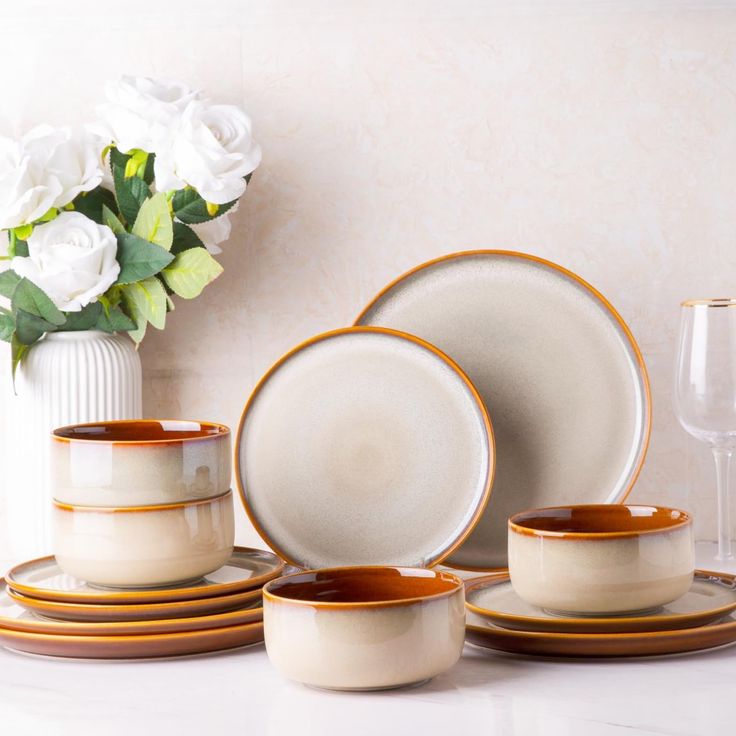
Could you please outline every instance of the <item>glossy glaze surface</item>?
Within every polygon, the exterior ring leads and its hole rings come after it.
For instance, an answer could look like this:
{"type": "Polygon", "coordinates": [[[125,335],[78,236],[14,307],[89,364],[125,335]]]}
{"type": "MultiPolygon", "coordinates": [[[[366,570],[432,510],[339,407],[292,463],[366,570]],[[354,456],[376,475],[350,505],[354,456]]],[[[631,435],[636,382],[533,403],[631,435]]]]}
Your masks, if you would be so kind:
{"type": "Polygon", "coordinates": [[[218,569],[228,561],[233,551],[234,527],[232,492],[211,499],[183,503],[175,506],[114,510],[55,504],[53,513],[55,558],[62,571],[77,578],[94,584],[120,587],[157,586],[192,580],[218,569]]]}
{"type": "Polygon", "coordinates": [[[705,625],[724,617],[736,609],[736,589],[732,575],[696,571],[692,586],[683,596],[649,613],[631,616],[621,615],[611,617],[599,616],[583,617],[561,616],[541,609],[526,602],[515,593],[507,575],[497,575],[480,578],[466,584],[466,604],[468,611],[503,628],[527,631],[540,631],[570,633],[606,633],[673,630],[705,625]]]}
{"type": "Polygon", "coordinates": [[[12,588],[8,588],[8,597],[29,611],[53,619],[76,622],[107,622],[148,621],[197,616],[202,616],[231,611],[261,603],[261,590],[257,588],[252,590],[191,600],[161,602],[157,603],[88,603],[49,601],[15,592],[12,588]]]}
{"type": "Polygon", "coordinates": [[[53,497],[62,502],[77,505],[119,507],[171,503],[215,496],[229,490],[231,478],[231,437],[228,427],[214,423],[182,420],[132,420],[76,425],[55,429],[51,442],[51,484],[53,497]]]}
{"type": "Polygon", "coordinates": [[[287,678],[317,687],[345,690],[367,690],[393,688],[420,682],[445,671],[456,663],[462,650],[464,635],[464,595],[461,580],[445,573],[399,568],[383,571],[372,568],[347,568],[288,576],[269,583],[264,589],[264,619],[267,651],[274,666],[287,678]]]}
{"type": "Polygon", "coordinates": [[[688,515],[678,510],[643,506],[622,507],[593,505],[576,509],[557,508],[524,512],[511,518],[508,523],[509,572],[514,590],[524,601],[538,607],[573,614],[614,614],[648,610],[668,603],[685,594],[691,588],[694,566],[692,523],[688,515]]]}
{"type": "Polygon", "coordinates": [[[647,449],[651,418],[648,378],[639,348],[625,323],[603,296],[573,273],[539,257],[507,251],[472,251],[442,257],[409,271],[379,293],[358,318],[356,324],[392,327],[422,337],[454,358],[478,388],[496,428],[498,466],[493,493],[484,516],[463,545],[445,561],[461,568],[489,569],[507,566],[506,519],[519,510],[558,503],[613,502],[623,500],[637,477],[647,449]]]}
{"type": "Polygon", "coordinates": [[[145,621],[95,622],[53,620],[28,610],[8,594],[7,585],[4,579],[0,579],[0,627],[13,630],[56,635],[60,634],[82,636],[172,633],[178,631],[194,631],[255,622],[262,620],[262,607],[258,606],[223,613],[199,616],[145,621]]]}
{"type": "Polygon", "coordinates": [[[284,562],[271,552],[244,547],[235,547],[229,560],[224,565],[194,581],[164,587],[124,590],[113,588],[101,588],[66,573],[61,569],[52,555],[16,565],[7,574],[8,583],[17,591],[35,597],[51,601],[110,604],[115,603],[149,603],[186,600],[217,596],[255,589],[281,574],[284,569],[284,562]]]}
{"type": "Polygon", "coordinates": [[[294,348],[276,363],[259,382],[246,405],[238,432],[236,451],[236,476],[246,510],[262,537],[285,559],[304,568],[383,564],[430,565],[444,558],[470,533],[488,501],[495,465],[491,422],[474,387],[452,361],[427,343],[394,331],[350,328],[319,335],[294,348]]]}
{"type": "Polygon", "coordinates": [[[104,659],[154,658],[177,656],[218,651],[257,643],[263,641],[263,625],[260,621],[238,625],[200,631],[116,636],[90,636],[56,635],[17,631],[0,628],[0,644],[21,652],[57,657],[104,659]]]}

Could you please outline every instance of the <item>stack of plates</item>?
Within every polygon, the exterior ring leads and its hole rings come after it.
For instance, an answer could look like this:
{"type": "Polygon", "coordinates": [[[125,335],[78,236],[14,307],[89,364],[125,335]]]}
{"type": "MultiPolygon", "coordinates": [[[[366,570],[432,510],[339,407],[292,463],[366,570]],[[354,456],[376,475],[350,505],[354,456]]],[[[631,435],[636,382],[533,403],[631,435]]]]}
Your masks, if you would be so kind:
{"type": "Polygon", "coordinates": [[[672,654],[711,648],[736,642],[736,585],[733,575],[696,571],[691,589],[679,599],[658,609],[644,613],[613,616],[570,617],[545,611],[525,602],[515,593],[507,572],[474,579],[466,584],[466,605],[469,614],[466,638],[469,643],[486,648],[519,654],[570,657],[622,657],[672,654]]]}
{"type": "Polygon", "coordinates": [[[119,589],[95,587],[65,574],[49,556],[15,566],[0,583],[0,644],[8,648],[32,654],[85,658],[142,658],[174,656],[217,651],[259,643],[263,640],[261,593],[263,585],[281,574],[284,568],[284,562],[270,552],[236,546],[229,562],[218,570],[198,580],[171,587],[132,589],[119,589]]]}

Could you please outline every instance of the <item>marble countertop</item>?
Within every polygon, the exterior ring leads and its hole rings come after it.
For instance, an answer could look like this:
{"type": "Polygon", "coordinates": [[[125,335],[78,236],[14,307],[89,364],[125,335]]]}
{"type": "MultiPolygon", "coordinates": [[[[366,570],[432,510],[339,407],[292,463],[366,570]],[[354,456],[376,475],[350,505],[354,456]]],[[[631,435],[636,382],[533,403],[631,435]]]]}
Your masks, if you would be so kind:
{"type": "Polygon", "coordinates": [[[54,660],[0,650],[0,719],[3,733],[16,735],[94,734],[106,736],[138,734],[247,734],[275,736],[324,736],[328,734],[456,734],[606,736],[617,734],[721,734],[733,731],[732,698],[736,676],[736,650],[729,648],[667,658],[611,661],[540,660],[493,653],[467,646],[462,660],[450,671],[419,688],[378,693],[337,693],[315,690],[283,680],[269,664],[263,644],[219,654],[168,660],[105,662],[54,660]]]}

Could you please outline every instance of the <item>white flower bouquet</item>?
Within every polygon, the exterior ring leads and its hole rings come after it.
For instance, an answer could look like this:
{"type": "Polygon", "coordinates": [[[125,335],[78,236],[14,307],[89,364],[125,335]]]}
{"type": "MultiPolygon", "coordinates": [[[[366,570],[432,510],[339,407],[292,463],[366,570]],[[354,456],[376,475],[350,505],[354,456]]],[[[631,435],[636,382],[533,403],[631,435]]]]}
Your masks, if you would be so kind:
{"type": "Polygon", "coordinates": [[[96,329],[108,332],[128,332],[137,344],[144,338],[148,324],[163,330],[167,313],[175,307],[171,296],[193,299],[223,271],[213,256],[220,252],[218,245],[230,235],[230,214],[262,157],[259,146],[252,139],[250,118],[237,106],[216,104],[180,83],[125,77],[106,86],[107,102],[98,108],[99,121],[79,130],[38,126],[18,140],[0,137],[0,231],[7,232],[8,244],[4,271],[0,263],[0,295],[10,300],[7,307],[0,306],[0,338],[12,344],[13,372],[28,349],[47,332],[96,329]]]}

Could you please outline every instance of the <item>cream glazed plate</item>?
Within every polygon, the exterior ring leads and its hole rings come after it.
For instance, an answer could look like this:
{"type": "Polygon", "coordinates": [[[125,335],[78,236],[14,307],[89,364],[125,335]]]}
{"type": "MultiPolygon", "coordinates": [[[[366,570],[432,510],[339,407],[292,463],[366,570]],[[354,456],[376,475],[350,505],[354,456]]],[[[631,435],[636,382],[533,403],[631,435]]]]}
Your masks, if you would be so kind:
{"type": "Polygon", "coordinates": [[[108,604],[157,603],[198,599],[242,592],[261,587],[266,582],[280,575],[284,569],[284,562],[271,552],[235,546],[231,559],[221,568],[197,580],[170,587],[128,589],[94,586],[65,573],[60,569],[53,556],[41,558],[20,564],[9,571],[6,577],[8,586],[18,593],[47,601],[108,604]]]}
{"type": "Polygon", "coordinates": [[[497,464],[493,495],[484,515],[462,546],[445,560],[445,564],[462,568],[483,570],[507,567],[506,520],[514,513],[527,508],[584,503],[620,502],[632,487],[645,457],[650,430],[651,410],[648,380],[643,358],[626,324],[602,295],[572,272],[534,256],[506,251],[471,251],[450,255],[417,267],[385,288],[361,314],[355,324],[388,326],[423,338],[453,358],[473,381],[495,423],[497,464]]]}
{"type": "Polygon", "coordinates": [[[466,583],[466,608],[477,616],[506,629],[543,632],[598,633],[647,632],[681,629],[700,626],[719,620],[736,610],[736,586],[732,575],[697,570],[690,590],[678,599],[653,611],[637,615],[570,617],[551,613],[525,602],[514,591],[507,573],[479,578],[466,583]]]}
{"type": "Polygon", "coordinates": [[[367,328],[346,328],[312,338],[281,358],[258,383],[245,408],[237,435],[236,476],[246,510],[262,537],[287,561],[306,568],[385,564],[423,567],[438,562],[460,544],[479,518],[489,496],[495,463],[491,424],[477,392],[462,371],[436,348],[416,338],[390,330],[367,328]]]}

